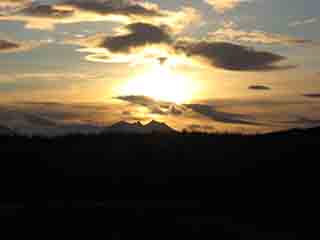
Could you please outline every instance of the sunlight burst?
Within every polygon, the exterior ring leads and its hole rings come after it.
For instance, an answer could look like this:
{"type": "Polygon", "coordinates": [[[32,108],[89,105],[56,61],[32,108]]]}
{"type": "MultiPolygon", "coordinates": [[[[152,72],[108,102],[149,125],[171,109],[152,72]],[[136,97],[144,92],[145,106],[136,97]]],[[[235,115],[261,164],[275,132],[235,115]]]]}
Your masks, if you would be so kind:
{"type": "Polygon", "coordinates": [[[191,80],[184,76],[174,73],[167,64],[155,64],[151,70],[140,76],[134,79],[129,80],[122,89],[123,95],[141,95],[150,97],[156,100],[173,102],[179,104],[187,102],[191,100],[193,96],[195,89],[195,84],[191,80]]]}

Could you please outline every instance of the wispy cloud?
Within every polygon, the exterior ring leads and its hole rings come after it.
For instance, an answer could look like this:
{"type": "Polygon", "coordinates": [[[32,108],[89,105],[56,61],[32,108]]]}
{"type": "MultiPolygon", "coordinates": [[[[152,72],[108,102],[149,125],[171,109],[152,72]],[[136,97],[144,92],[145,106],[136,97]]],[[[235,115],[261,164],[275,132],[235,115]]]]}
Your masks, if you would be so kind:
{"type": "Polygon", "coordinates": [[[32,0],[0,0],[0,4],[3,5],[12,5],[10,4],[15,5],[24,4],[32,2],[32,0]]]}
{"type": "Polygon", "coordinates": [[[290,23],[289,24],[290,27],[295,27],[308,24],[312,24],[318,22],[318,19],[316,18],[307,18],[309,19],[297,20],[299,21],[294,21],[290,23]]]}
{"type": "Polygon", "coordinates": [[[63,91],[80,89],[91,84],[95,81],[101,77],[97,74],[86,73],[54,72],[29,72],[21,73],[17,70],[13,70],[9,73],[5,74],[0,74],[0,93],[2,97],[6,94],[18,95],[24,93],[28,95],[32,98],[34,92],[57,91],[55,92],[63,91]]]}
{"type": "Polygon", "coordinates": [[[227,124],[234,124],[255,125],[261,125],[253,119],[252,116],[242,114],[230,113],[217,110],[212,106],[211,105],[197,104],[188,104],[187,107],[200,114],[217,122],[219,122],[227,124]]]}
{"type": "Polygon", "coordinates": [[[218,13],[223,13],[228,10],[230,10],[244,3],[249,3],[253,1],[251,0],[204,0],[207,4],[211,5],[218,13]]]}
{"type": "Polygon", "coordinates": [[[138,95],[130,95],[128,96],[122,96],[116,97],[116,99],[124,101],[145,107],[150,110],[150,113],[162,115],[180,115],[184,114],[188,110],[185,106],[176,104],[171,102],[161,101],[156,100],[150,97],[138,95]]]}
{"type": "Polygon", "coordinates": [[[9,10],[12,8],[22,7],[28,5],[32,3],[32,0],[0,0],[0,9],[4,10],[2,11],[9,10]]]}
{"type": "Polygon", "coordinates": [[[135,104],[143,106],[149,109],[151,113],[163,115],[179,115],[177,116],[186,115],[197,117],[193,114],[199,114],[203,117],[208,118],[217,122],[228,124],[233,124],[256,125],[260,124],[256,122],[249,116],[240,114],[224,112],[217,110],[214,106],[203,104],[183,104],[181,105],[173,103],[155,100],[149,97],[143,96],[121,96],[117,98],[117,99],[129,102],[135,104]]]}
{"type": "Polygon", "coordinates": [[[0,17],[9,16],[9,15],[17,13],[23,9],[31,5],[32,4],[32,0],[0,0],[0,17]]]}
{"type": "Polygon", "coordinates": [[[266,91],[271,90],[271,88],[267,86],[261,85],[252,85],[247,88],[251,90],[266,91]]]}
{"type": "Polygon", "coordinates": [[[303,94],[304,97],[313,98],[319,98],[320,100],[320,93],[306,93],[308,94],[303,94]]]}
{"type": "Polygon", "coordinates": [[[293,37],[281,34],[274,33],[270,33],[258,30],[251,30],[249,31],[240,29],[233,23],[228,23],[221,28],[213,32],[208,32],[208,36],[209,40],[218,41],[244,42],[269,45],[273,44],[288,45],[293,45],[320,46],[320,42],[307,39],[293,37]]]}

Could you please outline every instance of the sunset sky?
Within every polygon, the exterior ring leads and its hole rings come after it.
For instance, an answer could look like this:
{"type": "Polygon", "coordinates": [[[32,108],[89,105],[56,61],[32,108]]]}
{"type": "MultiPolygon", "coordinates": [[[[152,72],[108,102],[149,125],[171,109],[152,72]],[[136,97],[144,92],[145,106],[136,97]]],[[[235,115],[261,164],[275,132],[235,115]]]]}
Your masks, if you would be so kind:
{"type": "Polygon", "coordinates": [[[109,125],[121,120],[132,122],[138,121],[147,122],[153,119],[165,122],[174,128],[201,131],[221,131],[262,132],[297,127],[309,127],[320,125],[320,0],[124,0],[0,0],[0,125],[22,130],[34,131],[78,124],[97,126],[109,125]]]}

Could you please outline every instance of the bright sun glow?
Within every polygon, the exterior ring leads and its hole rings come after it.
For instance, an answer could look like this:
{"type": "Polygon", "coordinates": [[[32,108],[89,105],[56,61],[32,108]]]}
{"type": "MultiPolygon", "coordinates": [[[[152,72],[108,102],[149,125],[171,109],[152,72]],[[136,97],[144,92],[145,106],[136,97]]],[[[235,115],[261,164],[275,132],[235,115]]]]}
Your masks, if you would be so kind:
{"type": "Polygon", "coordinates": [[[140,76],[127,82],[127,84],[123,87],[122,91],[124,95],[142,95],[150,97],[156,100],[167,101],[177,103],[182,103],[187,102],[191,100],[195,89],[194,83],[189,79],[181,75],[176,74],[171,71],[170,67],[166,65],[157,64],[152,67],[151,70],[140,76]]]}

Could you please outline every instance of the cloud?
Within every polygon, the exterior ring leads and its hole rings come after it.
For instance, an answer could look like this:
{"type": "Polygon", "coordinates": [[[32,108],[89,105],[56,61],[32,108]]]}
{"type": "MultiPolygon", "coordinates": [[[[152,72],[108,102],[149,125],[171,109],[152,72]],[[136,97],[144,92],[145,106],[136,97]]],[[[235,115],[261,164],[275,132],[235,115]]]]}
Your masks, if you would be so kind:
{"type": "Polygon", "coordinates": [[[50,30],[54,28],[55,24],[62,23],[72,23],[73,16],[76,23],[79,21],[78,17],[74,16],[74,11],[70,10],[60,9],[55,6],[56,5],[39,4],[35,2],[30,4],[29,4],[20,8],[19,11],[5,13],[2,17],[0,14],[0,20],[9,21],[18,21],[25,22],[25,28],[31,29],[50,30]]]}
{"type": "Polygon", "coordinates": [[[285,121],[282,123],[297,125],[301,125],[305,127],[310,127],[319,126],[320,124],[320,119],[313,119],[305,117],[299,116],[294,120],[286,121],[285,121]]]}
{"type": "Polygon", "coordinates": [[[253,90],[257,90],[266,91],[271,90],[271,88],[267,86],[259,85],[252,85],[248,87],[248,89],[253,90]]]}
{"type": "Polygon", "coordinates": [[[1,40],[0,38],[0,53],[5,53],[18,52],[27,51],[35,47],[40,44],[37,44],[33,42],[20,42],[20,43],[12,41],[6,40],[1,40]]]}
{"type": "Polygon", "coordinates": [[[12,42],[4,40],[0,40],[0,49],[1,51],[5,51],[19,48],[19,44],[12,42]]]}
{"type": "Polygon", "coordinates": [[[114,35],[98,34],[82,38],[68,39],[64,42],[67,44],[75,44],[81,46],[80,52],[87,52],[90,54],[85,58],[89,61],[102,62],[110,63],[108,62],[127,63],[134,64],[150,62],[163,62],[167,60],[175,51],[172,47],[174,41],[173,38],[173,34],[171,30],[168,26],[158,26],[146,23],[133,23],[116,30],[118,31],[114,35]]]}
{"type": "Polygon", "coordinates": [[[148,106],[157,104],[157,106],[159,102],[150,97],[139,95],[130,95],[126,96],[119,96],[115,98],[121,100],[136,104],[144,106],[148,106]]]}
{"type": "Polygon", "coordinates": [[[150,110],[150,113],[162,115],[181,115],[187,110],[183,105],[179,105],[174,103],[162,101],[158,101],[150,97],[144,96],[130,95],[128,96],[122,96],[116,97],[116,99],[128,102],[134,104],[146,107],[150,110]]]}
{"type": "Polygon", "coordinates": [[[180,32],[184,30],[188,26],[201,20],[201,17],[198,11],[193,8],[187,7],[183,7],[176,11],[163,10],[158,5],[146,2],[128,1],[120,5],[119,6],[119,1],[101,0],[69,0],[54,4],[47,4],[35,2],[28,5],[20,11],[2,16],[0,16],[0,20],[13,21],[21,21],[26,23],[25,27],[33,29],[52,30],[58,24],[66,24],[84,22],[99,22],[108,21],[126,24],[134,23],[138,22],[151,23],[158,25],[164,24],[172,27],[175,31],[180,32]]]}
{"type": "Polygon", "coordinates": [[[6,9],[8,10],[24,6],[28,5],[32,3],[32,0],[0,0],[0,9],[6,10],[6,9]]]}
{"type": "Polygon", "coordinates": [[[22,4],[29,3],[32,1],[30,0],[0,0],[0,4],[22,4]]]}
{"type": "MultiPolygon", "coordinates": [[[[11,128],[20,133],[31,135],[36,134],[51,136],[79,133],[95,133],[103,129],[97,120],[105,118],[107,106],[104,106],[104,110],[98,110],[99,106],[94,105],[90,106],[85,106],[77,104],[70,104],[43,102],[44,103],[39,102],[35,103],[31,102],[26,102],[24,103],[18,103],[0,106],[0,124],[11,128]]],[[[113,116],[109,112],[108,115],[113,116]]]]}
{"type": "Polygon", "coordinates": [[[320,93],[308,93],[310,94],[306,94],[302,95],[305,97],[312,98],[320,98],[320,93]]]}
{"type": "Polygon", "coordinates": [[[169,26],[177,32],[182,31],[185,27],[190,25],[201,21],[201,16],[199,12],[195,9],[190,7],[186,7],[182,6],[180,10],[174,11],[164,10],[159,7],[159,5],[145,1],[121,1],[99,0],[71,0],[63,2],[60,6],[65,7],[70,7],[77,12],[83,12],[85,13],[90,12],[96,14],[100,16],[114,16],[121,22],[128,24],[128,23],[143,22],[159,25],[165,24],[165,25],[169,26]]]}
{"type": "Polygon", "coordinates": [[[98,73],[89,73],[56,72],[28,72],[22,73],[13,71],[7,72],[9,73],[0,74],[0,94],[2,97],[8,94],[9,95],[16,99],[16,97],[26,95],[30,96],[32,98],[39,95],[46,96],[48,92],[52,92],[53,91],[59,94],[64,93],[71,91],[81,91],[82,87],[87,87],[102,76],[98,73]]]}
{"type": "Polygon", "coordinates": [[[228,124],[233,124],[256,125],[260,124],[252,120],[250,116],[246,115],[231,113],[224,112],[216,110],[214,106],[203,104],[183,104],[181,105],[173,103],[161,101],[153,100],[155,99],[145,96],[136,96],[122,96],[115,98],[117,99],[138,105],[143,106],[149,109],[150,113],[162,115],[169,115],[182,116],[186,115],[191,116],[197,118],[195,114],[199,114],[203,117],[208,118],[217,122],[228,124]]]}
{"type": "Polygon", "coordinates": [[[66,6],[85,11],[94,12],[103,15],[117,14],[121,15],[134,16],[163,16],[163,13],[159,9],[157,5],[153,4],[146,4],[143,2],[138,2],[130,1],[126,2],[122,1],[95,0],[91,1],[85,0],[68,0],[61,4],[62,6],[66,6]]]}
{"type": "Polygon", "coordinates": [[[230,124],[237,124],[254,125],[258,125],[260,124],[256,122],[247,119],[250,119],[250,116],[239,114],[229,113],[218,111],[212,106],[211,105],[199,104],[187,104],[185,106],[200,114],[217,122],[220,122],[230,124]]]}
{"type": "Polygon", "coordinates": [[[185,130],[193,132],[203,132],[201,131],[207,132],[211,132],[216,129],[212,126],[208,125],[192,124],[188,126],[187,127],[185,130]]]}
{"type": "Polygon", "coordinates": [[[53,135],[70,133],[89,132],[93,133],[119,121],[149,121],[152,119],[159,119],[178,129],[182,129],[186,128],[195,131],[234,131],[238,132],[240,128],[246,128],[246,132],[254,133],[285,129],[295,127],[310,127],[320,125],[319,104],[305,100],[299,101],[294,100],[278,101],[270,99],[260,99],[255,100],[249,99],[236,99],[206,100],[195,103],[183,105],[179,105],[169,102],[157,101],[151,98],[143,96],[122,96],[117,98],[120,102],[113,100],[109,102],[99,103],[73,103],[71,104],[59,102],[17,102],[13,104],[0,104],[0,125],[6,126],[24,133],[53,135]],[[162,111],[156,117],[154,114],[154,105],[162,111]],[[306,111],[307,108],[315,110],[313,111],[306,111]],[[289,107],[293,111],[287,111],[289,107]]]}
{"type": "Polygon", "coordinates": [[[243,42],[248,42],[250,43],[270,45],[272,44],[291,45],[309,45],[320,46],[320,42],[316,42],[311,40],[297,38],[280,34],[270,33],[262,31],[257,30],[247,31],[239,29],[233,24],[224,24],[224,27],[217,30],[213,32],[208,32],[208,39],[215,41],[220,41],[243,42]]]}
{"type": "Polygon", "coordinates": [[[250,0],[205,0],[203,1],[210,5],[219,13],[223,13],[228,10],[230,10],[244,3],[248,3],[253,2],[250,0]]]}
{"type": "Polygon", "coordinates": [[[289,24],[290,27],[295,27],[308,24],[312,24],[318,22],[318,19],[316,18],[310,18],[302,20],[294,21],[290,23],[289,24]]]}
{"type": "Polygon", "coordinates": [[[26,8],[21,11],[21,14],[29,16],[37,17],[41,18],[42,17],[47,18],[60,19],[65,18],[72,17],[74,13],[74,10],[70,9],[61,9],[56,6],[50,5],[31,5],[30,7],[26,8]]]}
{"type": "Polygon", "coordinates": [[[0,16],[3,15],[11,14],[17,12],[26,7],[32,3],[32,0],[0,0],[0,16]]]}
{"type": "Polygon", "coordinates": [[[269,52],[257,51],[251,48],[226,42],[204,41],[199,41],[191,39],[181,39],[173,34],[169,27],[165,26],[159,26],[143,23],[134,23],[118,30],[118,33],[112,36],[102,34],[98,34],[79,39],[70,39],[65,42],[69,44],[76,44],[82,46],[81,52],[87,52],[91,54],[85,58],[90,61],[107,62],[140,63],[144,63],[148,61],[155,61],[159,62],[160,59],[167,61],[174,58],[176,62],[181,62],[186,64],[208,66],[227,70],[240,71],[261,71],[287,69],[293,66],[277,66],[276,64],[286,59],[285,57],[269,52]]]}
{"type": "Polygon", "coordinates": [[[106,37],[97,47],[102,47],[107,49],[113,52],[129,52],[133,48],[154,44],[169,43],[171,42],[171,37],[168,32],[164,27],[158,27],[150,24],[142,23],[135,23],[126,26],[127,34],[119,35],[120,36],[106,37]]]}
{"type": "Polygon", "coordinates": [[[272,70],[287,69],[294,66],[279,66],[275,64],[287,59],[284,57],[270,52],[262,51],[257,51],[251,48],[240,45],[224,42],[198,41],[181,41],[176,44],[175,48],[179,51],[185,53],[187,57],[196,57],[201,58],[208,64],[213,67],[219,68],[227,70],[240,71],[265,71],[272,70]]]}

